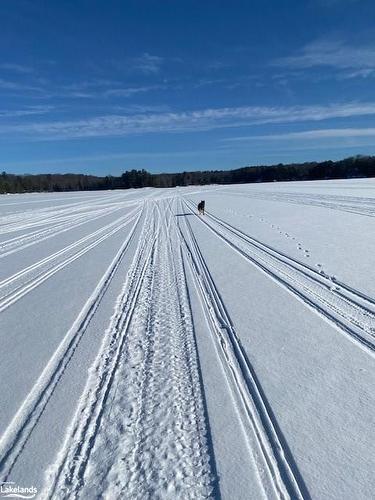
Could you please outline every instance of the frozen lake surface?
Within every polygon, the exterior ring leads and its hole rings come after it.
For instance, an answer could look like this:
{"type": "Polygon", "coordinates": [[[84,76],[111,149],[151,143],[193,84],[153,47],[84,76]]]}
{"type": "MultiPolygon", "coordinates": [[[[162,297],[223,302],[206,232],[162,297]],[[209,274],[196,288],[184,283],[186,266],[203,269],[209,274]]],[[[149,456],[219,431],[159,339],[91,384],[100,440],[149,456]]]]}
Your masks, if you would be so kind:
{"type": "Polygon", "coordinates": [[[0,196],[0,395],[0,481],[38,489],[38,498],[118,498],[329,499],[371,499],[375,490],[375,179],[347,180],[91,192],[12,195],[0,196]],[[196,205],[203,198],[206,203],[206,215],[197,215],[196,205]]]}

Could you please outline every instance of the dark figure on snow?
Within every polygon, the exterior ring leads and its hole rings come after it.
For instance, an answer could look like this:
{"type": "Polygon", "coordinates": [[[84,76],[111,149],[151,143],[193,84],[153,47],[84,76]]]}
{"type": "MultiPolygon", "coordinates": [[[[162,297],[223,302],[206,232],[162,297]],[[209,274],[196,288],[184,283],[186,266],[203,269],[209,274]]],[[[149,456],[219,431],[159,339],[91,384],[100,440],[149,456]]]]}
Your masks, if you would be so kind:
{"type": "Polygon", "coordinates": [[[203,199],[198,205],[198,210],[199,214],[203,214],[204,216],[205,210],[205,202],[203,199]]]}

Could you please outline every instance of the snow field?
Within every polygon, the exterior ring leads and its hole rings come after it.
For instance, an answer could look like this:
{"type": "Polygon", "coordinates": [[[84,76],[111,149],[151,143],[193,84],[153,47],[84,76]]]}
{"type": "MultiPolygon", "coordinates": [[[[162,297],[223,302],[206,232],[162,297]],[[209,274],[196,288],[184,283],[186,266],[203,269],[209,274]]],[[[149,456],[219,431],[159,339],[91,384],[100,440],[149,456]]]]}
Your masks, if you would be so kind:
{"type": "Polygon", "coordinates": [[[373,285],[373,256],[369,249],[374,241],[375,185],[372,180],[165,189],[3,197],[0,201],[0,334],[4,348],[0,387],[5,407],[0,416],[0,480],[36,484],[39,498],[292,498],[370,498],[375,485],[373,477],[374,407],[375,295],[373,285]],[[200,199],[206,199],[206,215],[198,217],[195,206],[200,199]]]}

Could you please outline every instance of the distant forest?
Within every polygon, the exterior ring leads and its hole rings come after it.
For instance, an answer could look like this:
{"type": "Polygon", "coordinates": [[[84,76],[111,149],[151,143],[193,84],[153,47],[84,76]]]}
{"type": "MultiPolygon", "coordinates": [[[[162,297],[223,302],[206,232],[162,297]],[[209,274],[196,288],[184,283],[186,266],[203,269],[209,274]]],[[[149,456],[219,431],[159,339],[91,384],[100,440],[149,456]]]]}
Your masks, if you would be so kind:
{"type": "Polygon", "coordinates": [[[130,188],[153,187],[166,188],[180,186],[215,184],[228,184],[285,181],[299,181],[325,179],[360,178],[375,177],[375,156],[356,156],[337,161],[312,162],[288,164],[281,164],[270,166],[249,166],[233,170],[201,171],[174,173],[151,174],[145,170],[132,170],[124,172],[121,176],[111,176],[101,177],[79,174],[57,174],[19,175],[9,174],[4,171],[0,175],[0,193],[53,192],[91,190],[126,189],[130,188]]]}

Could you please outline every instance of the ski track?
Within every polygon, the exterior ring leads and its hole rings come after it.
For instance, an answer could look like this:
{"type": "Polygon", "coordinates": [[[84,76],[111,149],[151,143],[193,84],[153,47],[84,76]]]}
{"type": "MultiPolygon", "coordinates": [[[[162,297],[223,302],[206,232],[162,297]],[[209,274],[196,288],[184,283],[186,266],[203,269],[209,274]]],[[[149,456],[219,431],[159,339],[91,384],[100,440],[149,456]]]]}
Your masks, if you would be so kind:
{"type": "MultiPolygon", "coordinates": [[[[23,212],[2,216],[0,220],[1,224],[0,234],[5,234],[29,229],[35,227],[46,225],[51,222],[57,222],[70,216],[92,210],[101,206],[100,199],[95,203],[87,204],[87,202],[79,202],[77,203],[54,207],[47,207],[42,209],[23,212]]],[[[113,205],[113,200],[109,205],[113,205]]]]}
{"type": "MultiPolygon", "coordinates": [[[[282,193],[270,192],[261,192],[253,191],[246,193],[235,190],[235,195],[247,198],[281,202],[300,205],[314,206],[329,209],[353,213],[359,215],[371,217],[375,217],[375,198],[370,198],[332,195],[315,195],[307,193],[296,193],[286,192],[282,193]]],[[[234,193],[229,190],[225,190],[220,191],[229,195],[234,193]]]]}
{"type": "Polygon", "coordinates": [[[119,220],[115,221],[48,257],[30,266],[10,277],[0,282],[0,289],[6,289],[0,296],[0,313],[12,305],[70,264],[124,228],[136,218],[136,215],[132,214],[120,218],[119,220]],[[79,249],[63,260],[59,262],[58,258],[75,249],[77,246],[79,249]]]}
{"type": "MultiPolygon", "coordinates": [[[[44,200],[37,199],[39,200],[35,200],[21,201],[19,199],[16,201],[8,203],[0,203],[0,207],[7,206],[11,206],[15,205],[17,206],[25,204],[29,204],[38,203],[36,204],[45,203],[49,203],[51,202],[51,198],[48,198],[44,200]]],[[[89,196],[86,191],[85,196],[86,200],[89,200],[91,198],[97,200],[97,193],[90,194],[89,196]]],[[[64,196],[61,201],[63,202],[67,200],[76,200],[80,193],[76,196],[68,197],[64,196]]],[[[52,198],[57,198],[56,197],[56,194],[58,197],[58,192],[53,192],[52,194],[51,192],[52,198]]],[[[11,195],[12,197],[14,196],[18,198],[19,198],[20,194],[15,194],[17,195],[11,195]]],[[[45,193],[38,193],[38,195],[45,195],[45,193]]],[[[23,196],[22,193],[21,196],[23,196]]]]}
{"type": "Polygon", "coordinates": [[[123,243],[97,285],[92,294],[87,301],[70,329],[60,343],[38,379],[3,434],[0,441],[0,480],[6,481],[46,406],[58,384],[88,326],[111,282],[124,256],[128,249],[140,220],[142,214],[139,214],[128,236],[123,243]]]}
{"type": "Polygon", "coordinates": [[[207,498],[212,490],[209,457],[206,444],[204,415],[192,321],[180,248],[176,227],[171,227],[170,203],[161,206],[170,216],[167,222],[163,221],[165,213],[161,215],[158,206],[154,204],[151,219],[146,218],[143,233],[123,290],[118,298],[115,312],[72,425],[57,463],[49,473],[46,483],[48,487],[42,498],[90,498],[90,486],[95,489],[91,494],[111,498],[207,498]],[[103,456],[109,457],[103,465],[103,456]]]}
{"type": "MultiPolygon", "coordinates": [[[[40,230],[31,231],[9,239],[5,240],[0,243],[0,259],[15,252],[26,248],[33,244],[41,242],[52,237],[63,233],[69,230],[80,226],[84,224],[108,215],[112,214],[113,210],[103,209],[105,210],[90,211],[88,215],[85,214],[77,216],[73,215],[73,216],[65,219],[60,223],[56,224],[56,221],[50,220],[49,222],[51,226],[40,230]]],[[[115,210],[120,210],[120,208],[116,208],[115,210]]]]}
{"type": "MultiPolygon", "coordinates": [[[[87,208],[87,211],[81,211],[77,214],[74,212],[58,220],[48,217],[44,219],[42,223],[37,225],[47,226],[47,228],[39,229],[29,232],[24,233],[18,236],[0,242],[0,259],[38,243],[42,242],[50,238],[54,237],[100,218],[112,215],[116,212],[125,208],[140,204],[139,200],[134,202],[124,202],[113,204],[101,209],[93,210],[92,206],[87,208]]],[[[22,226],[15,224],[13,232],[17,232],[22,230],[22,226]]]]}
{"type": "MultiPolygon", "coordinates": [[[[207,217],[200,218],[201,222],[217,236],[253,264],[286,288],[316,312],[331,322],[343,333],[373,356],[375,352],[375,301],[353,288],[338,280],[317,272],[311,267],[288,256],[244,233],[228,223],[207,212],[207,217]]],[[[189,210],[195,212],[191,201],[186,205],[189,210]]]]}
{"type": "Polygon", "coordinates": [[[235,400],[241,407],[242,425],[249,447],[249,451],[258,470],[259,480],[265,498],[286,499],[299,499],[310,498],[306,489],[290,454],[279,435],[278,427],[266,400],[253,369],[245,353],[232,321],[216,287],[193,232],[189,220],[185,218],[184,227],[185,231],[180,228],[181,236],[187,251],[193,276],[205,307],[206,315],[215,339],[215,344],[235,400]]]}

